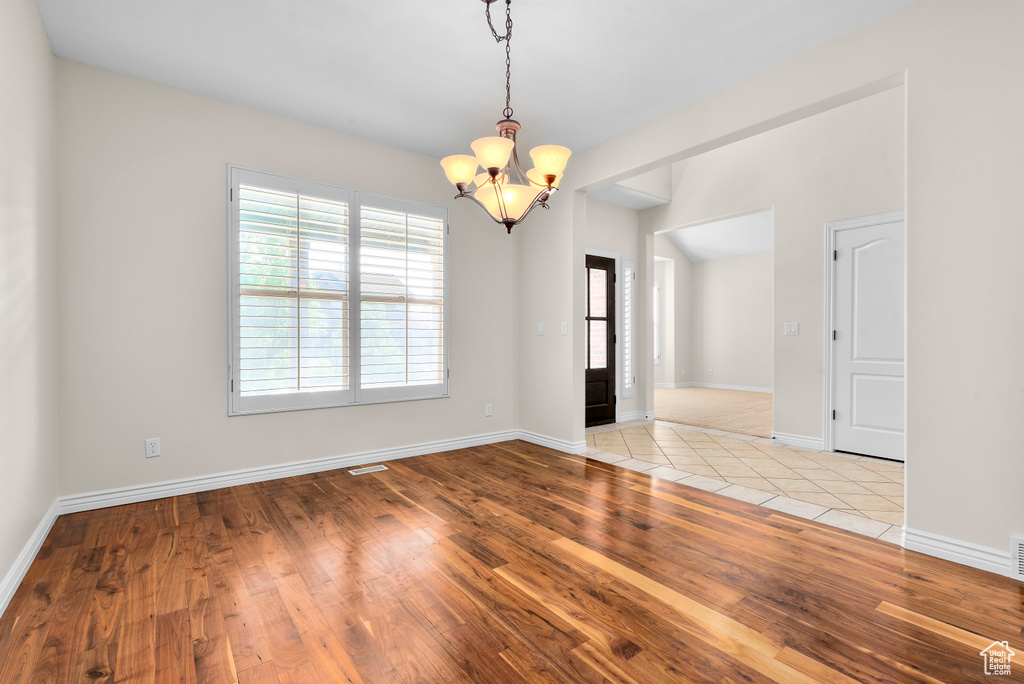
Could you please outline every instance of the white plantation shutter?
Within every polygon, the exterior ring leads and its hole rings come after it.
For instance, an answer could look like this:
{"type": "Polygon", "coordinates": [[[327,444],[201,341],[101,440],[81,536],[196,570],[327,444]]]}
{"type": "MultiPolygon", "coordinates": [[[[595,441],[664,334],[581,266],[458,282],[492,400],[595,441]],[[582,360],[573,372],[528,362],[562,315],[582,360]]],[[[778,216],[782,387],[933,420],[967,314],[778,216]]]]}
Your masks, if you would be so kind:
{"type": "Polygon", "coordinates": [[[229,413],[235,414],[447,396],[447,348],[445,332],[447,213],[442,207],[353,192],[346,189],[266,173],[230,167],[231,312],[233,330],[229,371],[229,413]]]}
{"type": "Polygon", "coordinates": [[[442,211],[393,199],[364,195],[360,211],[360,334],[361,344],[360,387],[363,395],[384,400],[393,396],[429,394],[444,383],[445,367],[444,360],[445,228],[446,222],[442,211]],[[403,388],[404,392],[396,393],[394,388],[403,388]]]}
{"type": "Polygon", "coordinates": [[[631,398],[635,396],[635,382],[633,364],[633,287],[635,276],[634,259],[622,258],[622,313],[623,317],[622,328],[623,332],[622,357],[622,393],[624,398],[631,398]]]}

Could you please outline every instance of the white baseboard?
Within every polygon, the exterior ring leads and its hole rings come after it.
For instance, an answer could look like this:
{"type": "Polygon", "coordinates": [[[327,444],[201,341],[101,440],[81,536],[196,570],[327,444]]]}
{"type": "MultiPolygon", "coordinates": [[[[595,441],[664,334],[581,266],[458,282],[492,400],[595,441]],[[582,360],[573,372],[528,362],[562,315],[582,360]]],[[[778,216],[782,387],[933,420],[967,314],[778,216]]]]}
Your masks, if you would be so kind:
{"type": "Polygon", "coordinates": [[[772,435],[773,439],[785,445],[815,451],[823,451],[825,448],[823,438],[814,438],[805,436],[775,432],[773,431],[772,435]]]}
{"type": "Polygon", "coordinates": [[[45,513],[30,537],[0,583],[0,616],[5,611],[33,561],[38,553],[55,521],[60,513],[60,500],[58,496],[53,502],[45,513]]]}
{"type": "Polygon", "coordinates": [[[585,453],[587,449],[587,445],[585,441],[575,442],[571,442],[554,438],[520,429],[518,438],[524,441],[554,449],[571,454],[581,454],[585,453]]]}
{"type": "MultiPolygon", "coordinates": [[[[506,431],[347,455],[254,468],[216,474],[65,496],[60,498],[60,514],[133,503],[239,485],[265,481],[329,470],[356,467],[373,463],[517,439],[533,440],[523,436],[520,430],[506,431]]],[[[543,445],[562,450],[558,440],[543,437],[551,442],[543,445]]]]}
{"type": "Polygon", "coordinates": [[[617,422],[626,422],[638,420],[654,420],[654,412],[635,411],[631,412],[626,412],[620,413],[617,422]]]}
{"type": "Polygon", "coordinates": [[[906,549],[915,551],[1004,576],[1010,576],[1011,566],[1011,552],[983,546],[920,530],[906,528],[904,532],[904,540],[903,544],[906,549]]]}
{"type": "Polygon", "coordinates": [[[675,384],[671,383],[654,383],[654,388],[677,388],[688,387],[692,385],[692,383],[679,383],[675,384]]]}

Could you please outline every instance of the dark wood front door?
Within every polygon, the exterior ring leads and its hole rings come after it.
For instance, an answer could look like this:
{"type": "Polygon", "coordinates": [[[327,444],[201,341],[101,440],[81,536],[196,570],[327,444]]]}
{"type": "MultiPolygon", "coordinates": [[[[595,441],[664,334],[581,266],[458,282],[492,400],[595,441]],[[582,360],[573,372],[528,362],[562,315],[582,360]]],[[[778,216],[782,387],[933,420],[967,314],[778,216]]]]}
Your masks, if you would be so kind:
{"type": "Polygon", "coordinates": [[[586,425],[591,426],[615,422],[615,259],[587,255],[586,260],[586,390],[586,425]]]}

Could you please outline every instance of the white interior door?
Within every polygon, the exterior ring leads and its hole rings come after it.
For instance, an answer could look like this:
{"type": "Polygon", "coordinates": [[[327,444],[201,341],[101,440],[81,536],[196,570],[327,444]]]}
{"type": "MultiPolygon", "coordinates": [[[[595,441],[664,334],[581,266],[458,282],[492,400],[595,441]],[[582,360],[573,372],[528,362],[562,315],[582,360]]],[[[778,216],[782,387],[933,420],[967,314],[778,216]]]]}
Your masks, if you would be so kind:
{"type": "Polygon", "coordinates": [[[905,221],[891,221],[886,223],[835,230],[833,305],[834,340],[833,345],[833,447],[838,450],[904,461],[905,346],[904,341],[905,221]]]}

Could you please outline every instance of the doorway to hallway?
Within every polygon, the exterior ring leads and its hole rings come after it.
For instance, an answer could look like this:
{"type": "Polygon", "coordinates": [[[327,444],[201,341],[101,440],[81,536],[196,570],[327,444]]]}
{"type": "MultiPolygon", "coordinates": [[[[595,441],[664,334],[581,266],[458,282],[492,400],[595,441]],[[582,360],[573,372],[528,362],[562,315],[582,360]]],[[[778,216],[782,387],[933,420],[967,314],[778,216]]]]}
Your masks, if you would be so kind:
{"type": "Polygon", "coordinates": [[[829,317],[831,330],[826,355],[827,368],[826,447],[835,450],[902,461],[905,457],[904,437],[905,381],[904,299],[905,283],[905,224],[903,212],[829,224],[829,317]]]}

